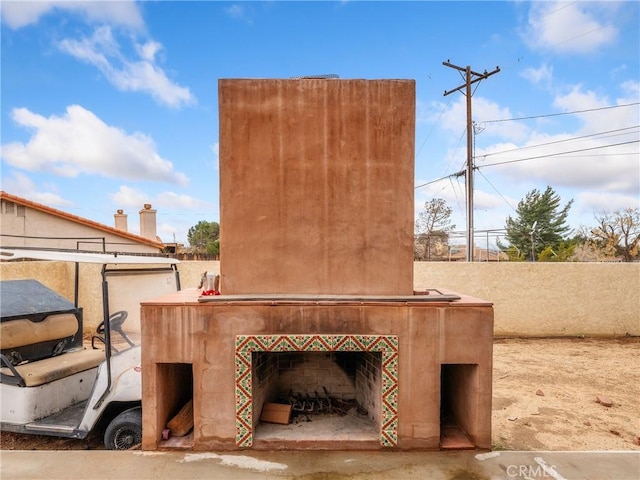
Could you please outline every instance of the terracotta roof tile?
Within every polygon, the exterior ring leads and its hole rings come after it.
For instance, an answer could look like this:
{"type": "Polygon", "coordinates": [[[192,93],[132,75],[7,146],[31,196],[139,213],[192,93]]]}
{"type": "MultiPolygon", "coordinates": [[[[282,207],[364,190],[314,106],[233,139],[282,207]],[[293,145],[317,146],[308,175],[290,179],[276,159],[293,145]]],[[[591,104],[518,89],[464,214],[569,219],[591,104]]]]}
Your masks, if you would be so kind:
{"type": "Polygon", "coordinates": [[[161,241],[154,241],[144,237],[128,232],[88,219],[51,207],[10,194],[4,191],[0,191],[0,199],[13,202],[18,204],[74,222],[87,226],[140,243],[160,249],[164,246],[161,241]]]}

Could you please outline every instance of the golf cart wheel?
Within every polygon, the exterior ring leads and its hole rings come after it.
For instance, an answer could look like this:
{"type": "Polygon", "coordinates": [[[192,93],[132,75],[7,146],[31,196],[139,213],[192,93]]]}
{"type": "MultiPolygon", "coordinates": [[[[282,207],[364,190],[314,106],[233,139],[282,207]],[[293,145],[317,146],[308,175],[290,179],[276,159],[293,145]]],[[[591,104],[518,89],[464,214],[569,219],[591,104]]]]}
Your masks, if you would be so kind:
{"type": "Polygon", "coordinates": [[[107,450],[127,450],[140,445],[142,441],[142,412],[141,407],[136,407],[125,411],[121,413],[112,420],[105,430],[104,439],[104,443],[107,450]]]}

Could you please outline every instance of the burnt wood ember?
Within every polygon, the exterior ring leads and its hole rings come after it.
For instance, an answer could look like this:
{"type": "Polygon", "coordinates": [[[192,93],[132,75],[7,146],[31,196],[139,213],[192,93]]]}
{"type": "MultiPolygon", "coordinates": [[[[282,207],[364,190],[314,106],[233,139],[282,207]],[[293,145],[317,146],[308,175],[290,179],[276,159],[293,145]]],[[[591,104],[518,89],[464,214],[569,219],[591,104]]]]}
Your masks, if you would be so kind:
{"type": "Polygon", "coordinates": [[[325,393],[321,395],[316,391],[313,396],[307,393],[306,394],[296,393],[290,390],[286,400],[292,407],[292,422],[296,423],[302,420],[298,417],[304,417],[304,421],[312,421],[311,415],[334,414],[341,416],[347,415],[355,411],[359,415],[367,415],[368,411],[364,408],[354,399],[350,399],[346,400],[331,396],[325,387],[323,387],[325,393]]]}

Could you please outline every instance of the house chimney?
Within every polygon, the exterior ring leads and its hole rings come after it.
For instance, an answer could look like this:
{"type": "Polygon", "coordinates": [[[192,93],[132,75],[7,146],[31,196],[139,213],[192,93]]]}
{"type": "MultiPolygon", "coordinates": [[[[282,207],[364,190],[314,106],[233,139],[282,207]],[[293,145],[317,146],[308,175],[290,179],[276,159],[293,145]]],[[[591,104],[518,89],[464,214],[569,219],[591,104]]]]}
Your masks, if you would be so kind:
{"type": "Polygon", "coordinates": [[[140,216],[140,236],[156,241],[157,240],[156,217],[156,210],[151,208],[151,204],[144,204],[144,208],[139,212],[140,216]]]}
{"type": "Polygon", "coordinates": [[[114,213],[115,224],[115,228],[121,230],[126,231],[124,232],[128,231],[127,218],[127,214],[124,214],[122,209],[118,209],[116,213],[115,215],[114,213]]]}

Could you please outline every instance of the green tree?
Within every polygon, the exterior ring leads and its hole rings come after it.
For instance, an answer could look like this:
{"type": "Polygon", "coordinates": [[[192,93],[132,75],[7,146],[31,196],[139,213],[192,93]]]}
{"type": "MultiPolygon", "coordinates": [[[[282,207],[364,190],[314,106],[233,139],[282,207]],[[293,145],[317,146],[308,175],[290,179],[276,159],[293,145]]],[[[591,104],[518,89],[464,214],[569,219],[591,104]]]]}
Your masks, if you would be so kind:
{"type": "Polygon", "coordinates": [[[526,261],[526,255],[517,248],[513,246],[506,248],[500,244],[498,239],[498,244],[499,248],[505,252],[511,262],[522,262],[526,261]]]}
{"type": "Polygon", "coordinates": [[[190,246],[195,253],[206,253],[214,255],[219,255],[219,239],[220,227],[217,222],[200,221],[188,230],[187,237],[190,246]]]}
{"type": "Polygon", "coordinates": [[[542,262],[563,262],[572,261],[576,248],[576,243],[561,241],[555,250],[550,246],[548,246],[542,250],[538,256],[538,260],[542,262]]]}
{"type": "MultiPolygon", "coordinates": [[[[516,210],[517,216],[514,220],[510,215],[507,219],[505,227],[506,231],[505,237],[511,246],[516,248],[526,259],[535,260],[544,249],[549,247],[554,250],[559,250],[559,246],[570,229],[566,222],[573,200],[569,201],[564,207],[560,207],[561,200],[559,196],[549,185],[543,193],[536,189],[528,192],[525,198],[520,201],[516,210]]],[[[502,250],[507,250],[503,245],[497,244],[502,250]]]]}
{"type": "Polygon", "coordinates": [[[440,198],[436,198],[426,202],[423,209],[419,214],[415,224],[414,258],[417,260],[432,260],[434,257],[439,258],[446,254],[448,249],[448,232],[455,229],[455,225],[451,223],[452,208],[447,205],[445,200],[440,198]]]}
{"type": "Polygon", "coordinates": [[[214,255],[216,256],[220,254],[220,241],[221,240],[217,239],[215,240],[207,243],[206,248],[206,253],[210,255],[214,255]]]}

